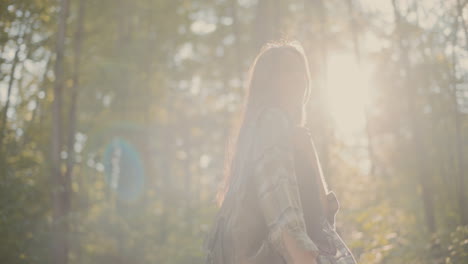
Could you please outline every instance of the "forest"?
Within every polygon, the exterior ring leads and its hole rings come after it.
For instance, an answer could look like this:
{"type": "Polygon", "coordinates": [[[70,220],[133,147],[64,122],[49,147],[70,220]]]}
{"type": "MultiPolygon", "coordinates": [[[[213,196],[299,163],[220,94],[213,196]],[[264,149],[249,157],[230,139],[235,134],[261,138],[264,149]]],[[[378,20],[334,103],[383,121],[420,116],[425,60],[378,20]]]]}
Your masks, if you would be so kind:
{"type": "Polygon", "coordinates": [[[201,245],[217,210],[215,195],[222,177],[226,145],[244,98],[246,74],[258,51],[267,42],[282,39],[294,39],[301,42],[309,59],[313,92],[308,108],[308,121],[329,187],[336,193],[341,205],[336,221],[337,229],[360,264],[468,264],[468,52],[468,0],[98,0],[0,0],[0,263],[49,263],[53,264],[104,263],[205,263],[201,245]]]}

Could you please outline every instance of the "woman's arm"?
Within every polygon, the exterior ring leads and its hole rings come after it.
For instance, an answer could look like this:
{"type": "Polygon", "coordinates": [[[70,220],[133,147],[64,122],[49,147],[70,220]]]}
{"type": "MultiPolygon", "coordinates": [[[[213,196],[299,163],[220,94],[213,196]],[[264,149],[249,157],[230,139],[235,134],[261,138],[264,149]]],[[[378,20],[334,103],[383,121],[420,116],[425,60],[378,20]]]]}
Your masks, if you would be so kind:
{"type": "Polygon", "coordinates": [[[292,127],[286,114],[281,109],[272,108],[265,110],[259,118],[257,125],[256,136],[254,144],[253,155],[255,167],[254,174],[260,206],[269,228],[269,240],[275,249],[286,259],[287,263],[301,264],[303,263],[314,264],[318,253],[318,249],[314,242],[308,237],[301,204],[294,165],[294,160],[292,134],[292,127]]]}
{"type": "Polygon", "coordinates": [[[287,263],[302,264],[317,264],[316,259],[318,255],[318,251],[311,251],[307,249],[305,249],[298,243],[297,238],[296,238],[288,232],[283,232],[283,242],[289,255],[292,262],[287,261],[289,262],[287,263]]]}

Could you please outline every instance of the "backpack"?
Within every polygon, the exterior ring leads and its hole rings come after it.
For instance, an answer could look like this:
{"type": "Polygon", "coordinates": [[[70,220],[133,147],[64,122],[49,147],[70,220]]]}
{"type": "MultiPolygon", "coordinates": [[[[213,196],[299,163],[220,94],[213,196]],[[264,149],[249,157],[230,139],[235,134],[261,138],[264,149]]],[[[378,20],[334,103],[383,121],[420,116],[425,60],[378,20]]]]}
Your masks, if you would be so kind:
{"type": "MultiPolygon", "coordinates": [[[[213,225],[204,239],[203,246],[206,255],[205,264],[236,264],[240,263],[263,264],[282,264],[286,263],[282,256],[275,250],[267,240],[268,229],[259,208],[252,178],[247,176],[244,183],[240,188],[244,191],[239,195],[228,191],[221,207],[218,211],[214,219],[213,225]]],[[[323,229],[323,221],[326,220],[334,226],[334,217],[339,207],[337,199],[333,192],[325,194],[327,206],[324,208],[320,200],[320,187],[318,180],[319,172],[311,159],[311,155],[316,155],[315,148],[310,138],[310,133],[306,127],[296,127],[297,134],[295,143],[295,164],[298,181],[300,187],[300,193],[308,235],[317,245],[322,254],[334,256],[337,250],[327,233],[323,229]]],[[[254,164],[248,163],[243,173],[251,174],[254,164]]]]}

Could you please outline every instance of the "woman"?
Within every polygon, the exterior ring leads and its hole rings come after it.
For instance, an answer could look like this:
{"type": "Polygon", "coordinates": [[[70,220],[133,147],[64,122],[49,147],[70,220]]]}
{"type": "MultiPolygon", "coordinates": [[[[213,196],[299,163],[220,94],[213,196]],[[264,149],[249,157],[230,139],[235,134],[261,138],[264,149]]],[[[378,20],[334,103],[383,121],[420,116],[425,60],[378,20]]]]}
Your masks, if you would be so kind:
{"type": "Polygon", "coordinates": [[[245,104],[243,108],[240,125],[234,136],[235,140],[230,147],[226,161],[224,187],[218,192],[218,201],[221,207],[216,219],[216,223],[205,245],[210,251],[207,259],[209,263],[260,263],[317,264],[335,263],[352,264],[356,262],[351,253],[334,229],[334,218],[339,206],[332,192],[328,192],[308,129],[305,125],[306,115],[305,109],[311,94],[309,69],[307,59],[299,42],[287,42],[285,43],[270,43],[264,46],[256,58],[250,69],[245,104]],[[212,253],[218,249],[218,253],[212,253]]]}

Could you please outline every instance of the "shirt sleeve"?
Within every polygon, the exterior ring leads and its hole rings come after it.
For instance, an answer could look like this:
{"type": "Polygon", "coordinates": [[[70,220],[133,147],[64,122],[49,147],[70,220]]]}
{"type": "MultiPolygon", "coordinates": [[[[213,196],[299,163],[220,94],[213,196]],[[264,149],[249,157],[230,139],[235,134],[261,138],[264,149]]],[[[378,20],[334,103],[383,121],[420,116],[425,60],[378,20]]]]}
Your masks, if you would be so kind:
{"type": "Polygon", "coordinates": [[[311,240],[307,234],[305,222],[302,209],[294,164],[293,133],[291,124],[286,113],[279,109],[271,108],[264,111],[258,119],[256,134],[253,151],[254,164],[254,177],[256,181],[256,189],[259,200],[259,204],[268,226],[269,232],[268,240],[279,253],[285,258],[288,263],[292,263],[292,259],[290,254],[286,248],[283,239],[283,232],[287,232],[296,240],[298,245],[304,250],[318,252],[316,244],[311,240]]]}

